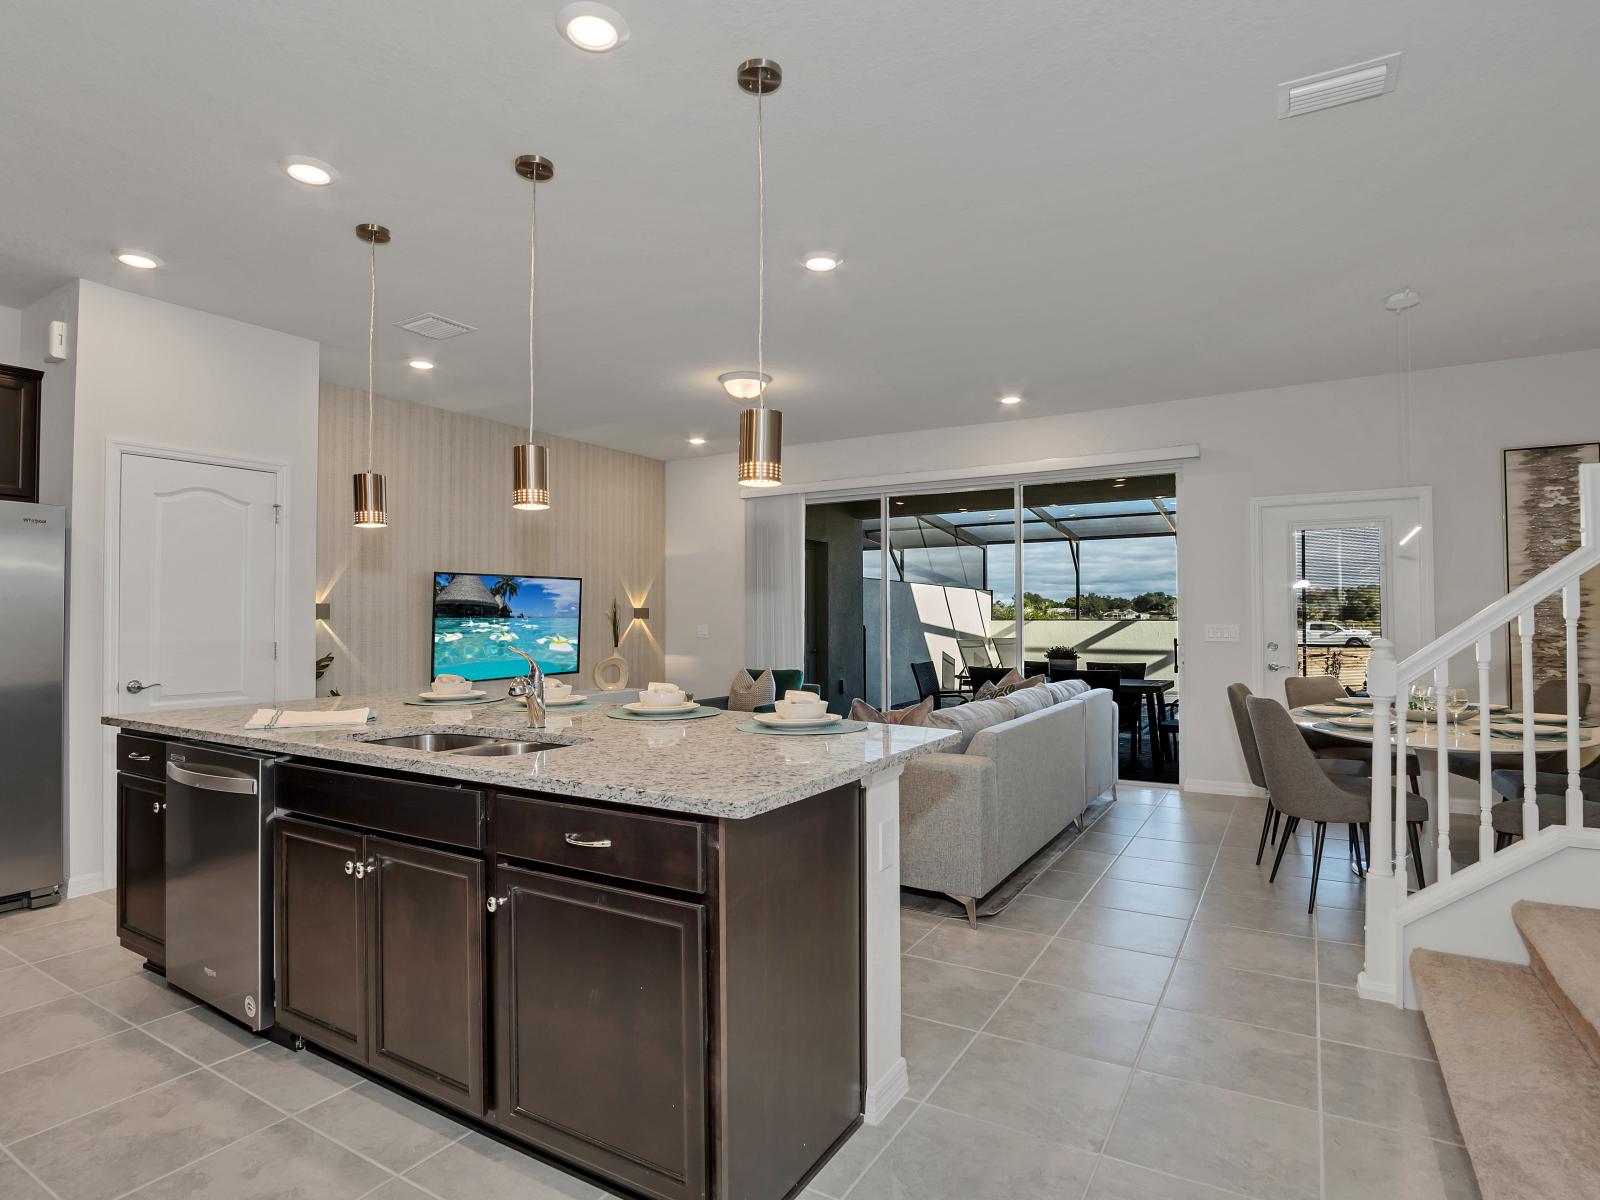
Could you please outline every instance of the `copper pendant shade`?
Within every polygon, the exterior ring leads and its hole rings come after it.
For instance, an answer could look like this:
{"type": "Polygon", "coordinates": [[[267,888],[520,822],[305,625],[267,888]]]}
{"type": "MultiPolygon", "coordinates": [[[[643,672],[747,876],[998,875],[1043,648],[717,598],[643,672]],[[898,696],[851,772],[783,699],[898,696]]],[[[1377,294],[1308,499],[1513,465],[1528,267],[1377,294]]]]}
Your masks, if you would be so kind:
{"type": "Polygon", "coordinates": [[[758,388],[753,406],[743,409],[740,414],[737,480],[740,486],[754,488],[776,487],[782,483],[782,413],[766,406],[765,399],[768,378],[764,370],[764,140],[763,97],[777,91],[782,81],[781,67],[770,59],[754,58],[741,63],[735,75],[739,88],[756,96],[757,111],[756,146],[758,209],[758,294],[755,380],[758,388]]]}
{"type": "Polygon", "coordinates": [[[376,288],[376,247],[391,242],[391,230],[374,223],[364,223],[356,227],[356,235],[370,246],[370,298],[369,303],[367,469],[353,475],[353,526],[359,529],[380,529],[388,526],[385,476],[373,471],[373,358],[375,338],[376,288]]]}
{"type": "Polygon", "coordinates": [[[545,511],[551,507],[551,496],[548,447],[533,443],[534,423],[534,352],[537,231],[537,189],[539,183],[553,178],[554,170],[551,161],[535,153],[517,156],[513,164],[516,174],[532,185],[530,224],[530,260],[528,320],[528,344],[529,400],[528,441],[513,448],[513,475],[512,508],[522,511],[545,511]]]}

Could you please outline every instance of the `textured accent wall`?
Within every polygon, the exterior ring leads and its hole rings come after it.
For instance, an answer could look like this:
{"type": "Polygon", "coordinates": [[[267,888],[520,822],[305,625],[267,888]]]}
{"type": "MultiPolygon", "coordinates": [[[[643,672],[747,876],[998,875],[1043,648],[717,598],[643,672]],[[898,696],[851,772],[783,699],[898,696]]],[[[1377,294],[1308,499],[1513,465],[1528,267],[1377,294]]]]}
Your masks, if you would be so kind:
{"type": "Polygon", "coordinates": [[[630,685],[663,677],[664,667],[659,631],[664,628],[664,464],[657,460],[539,433],[536,439],[550,446],[554,504],[548,512],[517,512],[510,507],[511,447],[525,439],[525,429],[381,396],[376,401],[373,469],[386,474],[390,525],[385,531],[357,530],[351,526],[351,474],[366,467],[366,404],[364,391],[323,383],[320,396],[318,469],[317,598],[331,604],[331,619],[318,627],[318,653],[336,655],[318,690],[345,694],[422,688],[430,681],[432,573],[437,570],[582,577],[584,584],[579,674],[567,677],[577,687],[591,687],[594,664],[612,652],[607,612],[614,598],[623,609],[621,652],[630,665],[630,685]],[[628,627],[630,604],[648,605],[651,620],[628,627]]]}

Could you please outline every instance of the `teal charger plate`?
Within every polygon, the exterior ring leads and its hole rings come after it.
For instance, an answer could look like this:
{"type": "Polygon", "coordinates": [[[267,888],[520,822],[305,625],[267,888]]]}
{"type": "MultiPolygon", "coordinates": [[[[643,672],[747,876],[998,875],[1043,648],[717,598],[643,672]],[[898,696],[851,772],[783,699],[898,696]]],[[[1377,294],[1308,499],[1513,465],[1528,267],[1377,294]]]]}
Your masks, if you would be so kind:
{"type": "Polygon", "coordinates": [[[866,729],[867,722],[848,720],[806,728],[785,728],[769,726],[753,721],[743,722],[736,726],[738,731],[782,737],[809,736],[822,736],[854,733],[866,729]]]}
{"type": "Polygon", "coordinates": [[[698,708],[687,712],[650,715],[630,712],[620,707],[613,707],[608,710],[607,715],[616,719],[653,723],[695,719],[714,716],[722,714],[725,710],[712,708],[703,705],[698,708]]]}

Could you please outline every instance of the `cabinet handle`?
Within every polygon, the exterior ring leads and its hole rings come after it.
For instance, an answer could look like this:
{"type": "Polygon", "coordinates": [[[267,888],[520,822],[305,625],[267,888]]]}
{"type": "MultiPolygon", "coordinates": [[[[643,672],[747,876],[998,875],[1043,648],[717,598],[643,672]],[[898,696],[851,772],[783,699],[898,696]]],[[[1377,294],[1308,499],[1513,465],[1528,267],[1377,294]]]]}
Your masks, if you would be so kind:
{"type": "Polygon", "coordinates": [[[344,873],[348,876],[353,874],[356,868],[354,863],[348,859],[344,865],[344,873]]]}
{"type": "Polygon", "coordinates": [[[153,757],[149,754],[141,754],[131,751],[126,755],[129,761],[140,763],[149,763],[153,757]]]}
{"type": "Polygon", "coordinates": [[[376,859],[371,859],[354,865],[354,875],[356,879],[361,879],[369,875],[376,875],[378,868],[378,863],[376,859]]]}
{"type": "Polygon", "coordinates": [[[158,801],[153,801],[152,804],[152,812],[159,814],[163,808],[163,804],[158,801]]]}
{"type": "Polygon", "coordinates": [[[610,838],[586,838],[580,833],[568,833],[563,837],[566,843],[575,847],[590,848],[609,848],[613,845],[610,838]]]}
{"type": "Polygon", "coordinates": [[[499,909],[508,906],[510,901],[510,896],[497,898],[492,896],[487,899],[486,904],[487,909],[490,913],[494,913],[499,909]]]}

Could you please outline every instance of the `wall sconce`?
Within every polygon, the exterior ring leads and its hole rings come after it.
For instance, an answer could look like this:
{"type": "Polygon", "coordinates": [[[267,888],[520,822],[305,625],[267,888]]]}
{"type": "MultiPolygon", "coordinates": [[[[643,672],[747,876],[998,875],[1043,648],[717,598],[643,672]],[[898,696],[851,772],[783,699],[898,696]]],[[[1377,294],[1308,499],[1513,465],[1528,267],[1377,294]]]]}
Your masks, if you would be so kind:
{"type": "Polygon", "coordinates": [[[632,618],[636,621],[645,621],[649,619],[650,611],[648,607],[643,607],[635,606],[632,610],[632,618]]]}
{"type": "Polygon", "coordinates": [[[327,622],[331,620],[331,603],[325,601],[316,603],[315,608],[315,620],[322,622],[327,622]]]}

